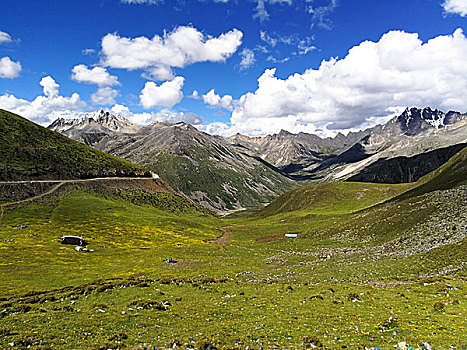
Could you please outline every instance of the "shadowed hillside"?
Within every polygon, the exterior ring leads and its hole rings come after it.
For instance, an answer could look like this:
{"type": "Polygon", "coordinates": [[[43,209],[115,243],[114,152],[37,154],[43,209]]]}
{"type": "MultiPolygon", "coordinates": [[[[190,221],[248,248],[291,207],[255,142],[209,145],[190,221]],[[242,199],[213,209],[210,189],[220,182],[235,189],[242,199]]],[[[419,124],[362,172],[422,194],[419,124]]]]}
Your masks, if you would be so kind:
{"type": "Polygon", "coordinates": [[[33,123],[19,116],[0,109],[0,180],[43,179],[66,179],[115,176],[131,176],[144,175],[144,169],[113,156],[104,153],[33,123]]]}

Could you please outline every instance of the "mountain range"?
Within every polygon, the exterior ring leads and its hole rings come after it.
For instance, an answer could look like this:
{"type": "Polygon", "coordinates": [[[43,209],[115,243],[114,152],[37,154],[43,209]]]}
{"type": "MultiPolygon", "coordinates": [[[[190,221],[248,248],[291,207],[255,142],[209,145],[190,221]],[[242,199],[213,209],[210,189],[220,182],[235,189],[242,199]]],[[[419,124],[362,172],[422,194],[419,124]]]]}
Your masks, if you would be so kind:
{"type": "Polygon", "coordinates": [[[217,213],[225,213],[259,206],[268,202],[284,191],[310,182],[351,181],[390,183],[412,182],[437,168],[467,144],[467,121],[466,114],[451,111],[447,113],[429,108],[408,108],[402,113],[385,124],[345,135],[338,133],[334,138],[321,138],[316,135],[304,133],[293,134],[283,130],[277,134],[260,137],[253,137],[237,134],[227,138],[207,134],[186,123],[175,124],[156,122],[144,127],[133,124],[125,118],[102,110],[90,113],[79,119],[57,119],[48,128],[105,152],[124,159],[157,173],[175,188],[197,203],[217,213]]]}

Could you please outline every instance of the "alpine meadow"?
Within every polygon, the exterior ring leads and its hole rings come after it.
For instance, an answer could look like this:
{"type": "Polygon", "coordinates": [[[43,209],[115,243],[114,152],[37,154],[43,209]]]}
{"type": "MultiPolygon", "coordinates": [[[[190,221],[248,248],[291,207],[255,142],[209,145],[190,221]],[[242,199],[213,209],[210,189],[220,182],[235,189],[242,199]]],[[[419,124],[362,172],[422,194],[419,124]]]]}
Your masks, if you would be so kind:
{"type": "Polygon", "coordinates": [[[467,0],[399,0],[388,2],[332,0],[109,0],[70,2],[0,1],[0,349],[246,349],[293,349],[430,350],[467,349],[467,57],[467,0]]]}

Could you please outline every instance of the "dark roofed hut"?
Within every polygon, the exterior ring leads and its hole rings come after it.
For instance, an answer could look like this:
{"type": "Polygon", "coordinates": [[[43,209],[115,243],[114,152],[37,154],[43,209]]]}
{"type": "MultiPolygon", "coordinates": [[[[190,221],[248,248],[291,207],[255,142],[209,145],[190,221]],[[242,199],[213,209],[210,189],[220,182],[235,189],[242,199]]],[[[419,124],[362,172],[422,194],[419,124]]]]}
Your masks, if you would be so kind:
{"type": "Polygon", "coordinates": [[[84,238],[77,236],[63,236],[61,239],[61,244],[66,244],[78,246],[85,246],[88,244],[84,239],[84,238]]]}

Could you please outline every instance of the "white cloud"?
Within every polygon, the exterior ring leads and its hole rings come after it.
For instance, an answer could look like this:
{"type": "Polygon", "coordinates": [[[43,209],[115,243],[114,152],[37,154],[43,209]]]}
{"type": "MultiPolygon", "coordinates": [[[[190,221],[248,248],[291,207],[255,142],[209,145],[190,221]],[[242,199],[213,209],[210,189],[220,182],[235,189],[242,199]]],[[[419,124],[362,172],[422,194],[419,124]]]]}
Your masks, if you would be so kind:
{"type": "Polygon", "coordinates": [[[97,105],[108,105],[115,104],[115,97],[118,95],[118,91],[110,87],[100,86],[97,91],[90,96],[91,98],[92,103],[96,104],[97,105]]]}
{"type": "Polygon", "coordinates": [[[462,30],[458,29],[452,35],[440,36],[423,43],[417,35],[399,31],[392,31],[382,36],[378,42],[366,41],[350,49],[346,57],[339,59],[324,60],[318,69],[308,69],[302,74],[294,74],[285,79],[275,77],[275,69],[267,69],[258,80],[258,89],[254,92],[249,92],[233,103],[235,107],[232,114],[230,131],[235,132],[239,131],[252,135],[278,132],[281,128],[292,131],[317,130],[345,130],[356,128],[369,122],[375,123],[393,113],[395,108],[403,106],[429,106],[446,110],[452,109],[463,111],[467,109],[467,40],[462,30]]]}
{"type": "Polygon", "coordinates": [[[187,96],[186,97],[197,100],[200,100],[201,99],[201,95],[200,97],[199,94],[197,90],[193,90],[192,94],[187,96]]]}
{"type": "Polygon", "coordinates": [[[203,98],[204,103],[213,106],[223,108],[228,110],[232,110],[233,107],[232,102],[233,104],[233,99],[231,95],[225,95],[221,98],[220,95],[216,94],[214,89],[212,89],[206,94],[202,96],[203,98]]]}
{"type": "MultiPolygon", "coordinates": [[[[268,33],[265,31],[260,31],[260,39],[267,44],[272,48],[274,48],[280,44],[294,47],[296,49],[290,54],[295,55],[305,55],[312,51],[317,48],[311,43],[315,40],[313,36],[308,36],[302,37],[296,34],[292,35],[278,35],[276,32],[268,33]]],[[[282,60],[278,59],[271,55],[268,58],[269,61],[276,62],[284,62],[289,59],[282,60]]],[[[265,53],[271,52],[266,48],[261,46],[257,46],[255,50],[265,53]]]]}
{"type": "Polygon", "coordinates": [[[183,86],[184,82],[184,77],[175,77],[173,80],[165,82],[158,86],[155,82],[146,82],[145,86],[141,92],[140,99],[141,105],[146,109],[156,106],[158,106],[170,108],[181,101],[183,97],[183,93],[181,90],[183,86]]]}
{"type": "Polygon", "coordinates": [[[90,55],[94,54],[96,50],[89,48],[88,49],[84,49],[80,52],[84,55],[90,55]]]}
{"type": "Polygon", "coordinates": [[[101,67],[95,67],[91,69],[87,68],[87,66],[82,64],[74,66],[72,70],[72,74],[71,78],[76,81],[81,83],[94,84],[101,86],[110,86],[119,85],[118,78],[108,73],[106,69],[101,67]]]}
{"type": "Polygon", "coordinates": [[[184,122],[196,125],[202,123],[202,118],[193,113],[176,112],[168,109],[163,109],[162,111],[149,113],[146,112],[142,113],[132,113],[129,108],[123,105],[117,104],[111,108],[112,113],[118,114],[126,118],[132,122],[141,125],[147,125],[156,122],[168,122],[173,123],[184,122]]]}
{"type": "Polygon", "coordinates": [[[284,63],[290,60],[290,57],[286,57],[282,59],[277,59],[271,55],[267,57],[267,61],[269,61],[275,63],[284,63]]]}
{"type": "Polygon", "coordinates": [[[252,18],[259,18],[260,21],[265,21],[269,19],[269,14],[266,8],[266,3],[275,4],[283,4],[292,5],[293,0],[253,0],[258,4],[255,8],[255,13],[252,18]]]}
{"type": "Polygon", "coordinates": [[[139,69],[146,69],[156,78],[166,78],[172,74],[170,70],[173,67],[181,68],[197,62],[223,62],[235,52],[241,44],[243,33],[236,29],[215,37],[206,36],[195,28],[187,26],[179,26],[172,31],[161,36],[156,35],[151,39],[143,36],[134,38],[121,37],[116,34],[108,34],[102,38],[101,64],[108,67],[132,70],[139,69]]]}
{"type": "Polygon", "coordinates": [[[147,72],[142,74],[143,77],[150,80],[163,81],[172,80],[174,77],[174,75],[171,68],[167,66],[164,66],[160,65],[162,66],[151,67],[147,69],[147,72]]]}
{"type": "Polygon", "coordinates": [[[1,31],[0,32],[0,43],[7,43],[12,41],[11,37],[8,33],[1,31]]]}
{"type": "Polygon", "coordinates": [[[76,117],[82,114],[82,110],[87,104],[82,101],[77,93],[72,94],[71,97],[59,96],[59,85],[50,77],[44,77],[39,84],[43,87],[45,96],[38,96],[32,101],[18,98],[13,95],[7,94],[0,96],[0,108],[4,109],[22,116],[42,125],[47,125],[59,117],[76,117]]]}
{"type": "Polygon", "coordinates": [[[20,62],[16,62],[11,60],[9,57],[6,56],[0,59],[0,78],[4,78],[11,79],[18,77],[20,73],[22,68],[20,62]]]}
{"type": "Polygon", "coordinates": [[[445,12],[451,14],[457,14],[463,17],[467,17],[467,0],[445,0],[442,5],[444,9],[445,12]]]}
{"type": "Polygon", "coordinates": [[[277,45],[278,41],[278,39],[273,37],[270,35],[265,31],[260,31],[260,39],[265,42],[269,45],[273,47],[274,47],[277,45]]]}
{"type": "Polygon", "coordinates": [[[311,5],[309,6],[308,11],[312,16],[312,26],[316,25],[325,29],[332,29],[332,22],[329,18],[329,15],[337,8],[338,4],[338,0],[328,0],[327,5],[314,7],[311,5]]]}
{"type": "Polygon", "coordinates": [[[240,69],[243,70],[247,69],[252,66],[255,62],[256,61],[254,52],[251,50],[247,48],[245,48],[241,51],[240,55],[242,59],[241,60],[240,65],[240,69]]]}
{"type": "Polygon", "coordinates": [[[59,84],[57,84],[55,80],[50,76],[45,76],[47,77],[43,77],[39,83],[43,88],[43,91],[44,95],[50,98],[57,97],[59,94],[59,84]]]}
{"type": "Polygon", "coordinates": [[[235,133],[231,127],[224,123],[220,122],[215,122],[213,123],[201,125],[195,125],[199,130],[213,135],[219,135],[227,137],[232,135],[235,134],[235,133]]]}

